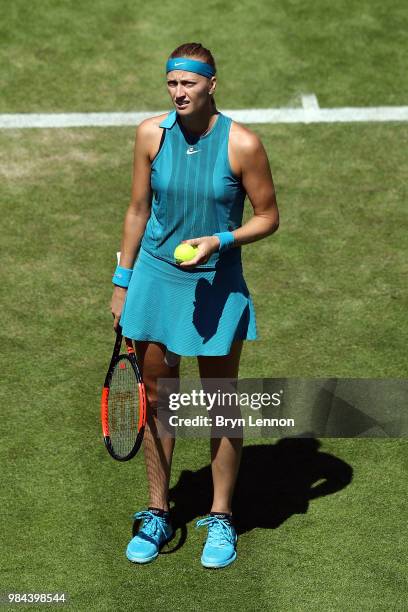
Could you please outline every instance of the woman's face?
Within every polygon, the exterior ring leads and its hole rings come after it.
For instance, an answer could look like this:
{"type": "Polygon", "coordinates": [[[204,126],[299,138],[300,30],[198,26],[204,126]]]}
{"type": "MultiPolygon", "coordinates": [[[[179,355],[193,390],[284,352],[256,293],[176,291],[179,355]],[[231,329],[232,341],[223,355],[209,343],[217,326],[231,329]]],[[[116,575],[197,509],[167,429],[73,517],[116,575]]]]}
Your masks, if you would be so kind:
{"type": "Polygon", "coordinates": [[[216,84],[216,77],[209,79],[196,73],[182,70],[174,70],[167,73],[167,86],[169,94],[177,111],[182,115],[198,112],[208,105],[209,99],[209,94],[214,92],[216,84]]]}

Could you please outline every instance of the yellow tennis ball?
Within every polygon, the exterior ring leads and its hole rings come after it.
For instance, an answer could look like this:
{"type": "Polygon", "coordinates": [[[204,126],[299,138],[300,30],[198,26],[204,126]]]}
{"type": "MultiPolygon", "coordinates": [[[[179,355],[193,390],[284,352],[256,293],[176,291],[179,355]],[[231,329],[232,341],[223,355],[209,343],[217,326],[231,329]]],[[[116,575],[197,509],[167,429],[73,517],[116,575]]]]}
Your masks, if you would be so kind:
{"type": "Polygon", "coordinates": [[[197,247],[191,245],[186,243],[182,244],[179,244],[176,248],[174,252],[174,257],[177,263],[185,262],[193,259],[196,255],[197,247]]]}

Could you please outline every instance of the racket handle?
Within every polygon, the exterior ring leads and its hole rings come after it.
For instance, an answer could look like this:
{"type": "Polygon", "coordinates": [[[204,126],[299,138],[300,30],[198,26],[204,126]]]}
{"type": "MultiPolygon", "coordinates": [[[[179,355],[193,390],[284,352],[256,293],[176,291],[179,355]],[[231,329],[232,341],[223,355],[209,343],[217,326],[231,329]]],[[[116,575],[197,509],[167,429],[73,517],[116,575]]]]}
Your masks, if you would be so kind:
{"type": "Polygon", "coordinates": [[[133,340],[125,337],[125,341],[128,354],[134,354],[135,352],[135,350],[133,344],[133,340]]]}
{"type": "Polygon", "coordinates": [[[116,330],[116,337],[114,349],[114,355],[119,355],[120,350],[122,342],[122,328],[118,323],[118,326],[116,330]]]}

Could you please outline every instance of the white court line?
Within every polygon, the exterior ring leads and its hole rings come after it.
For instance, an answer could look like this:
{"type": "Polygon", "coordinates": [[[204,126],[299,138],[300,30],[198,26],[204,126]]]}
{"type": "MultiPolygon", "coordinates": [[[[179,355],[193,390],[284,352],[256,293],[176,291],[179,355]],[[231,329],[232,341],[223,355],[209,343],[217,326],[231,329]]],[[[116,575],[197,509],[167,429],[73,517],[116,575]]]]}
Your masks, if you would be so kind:
{"type": "Polygon", "coordinates": [[[308,110],[318,110],[319,106],[317,98],[315,94],[303,94],[301,97],[303,109],[308,110]]]}
{"type": "MultiPolygon", "coordinates": [[[[221,111],[239,123],[331,123],[354,122],[384,122],[395,121],[404,122],[408,121],[408,106],[356,107],[320,108],[315,94],[303,94],[301,98],[302,102],[302,108],[279,108],[228,110],[221,111]]],[[[0,114],[0,129],[25,128],[58,128],[83,127],[135,126],[146,118],[169,112],[168,111],[99,113],[67,113],[33,114],[29,113],[15,114],[0,114]]]]}

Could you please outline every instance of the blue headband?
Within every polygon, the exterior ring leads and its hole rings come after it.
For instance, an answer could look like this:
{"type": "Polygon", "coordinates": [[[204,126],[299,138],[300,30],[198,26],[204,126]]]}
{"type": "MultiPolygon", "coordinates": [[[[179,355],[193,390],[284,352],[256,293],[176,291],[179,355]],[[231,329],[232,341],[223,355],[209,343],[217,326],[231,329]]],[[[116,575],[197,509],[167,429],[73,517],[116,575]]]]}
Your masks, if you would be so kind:
{"type": "Polygon", "coordinates": [[[171,58],[167,61],[166,66],[166,73],[173,70],[183,70],[200,74],[208,78],[209,78],[215,75],[215,70],[210,64],[203,62],[195,60],[185,58],[181,57],[182,58],[171,58]]]}

